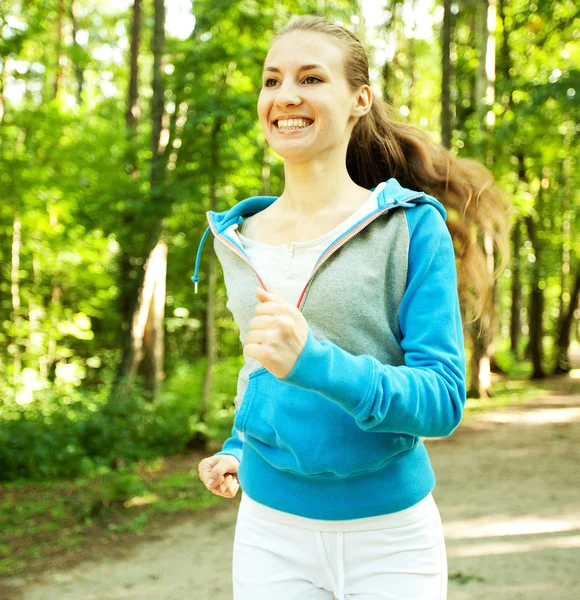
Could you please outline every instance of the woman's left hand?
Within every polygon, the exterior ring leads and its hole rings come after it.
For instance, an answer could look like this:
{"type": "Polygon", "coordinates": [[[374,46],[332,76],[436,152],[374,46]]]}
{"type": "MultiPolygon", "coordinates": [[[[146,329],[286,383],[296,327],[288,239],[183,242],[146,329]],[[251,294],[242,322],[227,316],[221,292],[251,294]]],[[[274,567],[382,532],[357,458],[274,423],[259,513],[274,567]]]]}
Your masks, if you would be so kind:
{"type": "Polygon", "coordinates": [[[258,286],[256,296],[260,301],[255,307],[256,316],[252,318],[249,324],[250,330],[246,338],[244,348],[245,352],[248,356],[256,359],[270,372],[278,378],[283,379],[289,374],[306,344],[309,328],[308,324],[300,310],[277,295],[266,291],[258,286]]]}

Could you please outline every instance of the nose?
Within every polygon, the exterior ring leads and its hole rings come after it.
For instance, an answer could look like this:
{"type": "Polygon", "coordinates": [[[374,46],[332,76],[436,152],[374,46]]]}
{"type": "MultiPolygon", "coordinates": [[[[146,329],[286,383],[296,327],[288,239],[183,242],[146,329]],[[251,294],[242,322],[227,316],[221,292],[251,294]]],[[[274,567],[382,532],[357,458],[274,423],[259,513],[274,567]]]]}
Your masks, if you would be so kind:
{"type": "Polygon", "coordinates": [[[292,81],[286,79],[279,88],[275,98],[275,105],[280,106],[297,105],[301,103],[301,98],[296,86],[292,81]]]}

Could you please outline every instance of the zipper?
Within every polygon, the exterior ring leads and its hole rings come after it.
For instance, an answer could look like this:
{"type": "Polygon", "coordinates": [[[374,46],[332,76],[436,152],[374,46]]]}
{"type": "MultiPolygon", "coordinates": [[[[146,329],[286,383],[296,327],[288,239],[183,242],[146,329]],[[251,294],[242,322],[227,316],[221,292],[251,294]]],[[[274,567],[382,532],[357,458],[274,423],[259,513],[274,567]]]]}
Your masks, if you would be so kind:
{"type": "MultiPolygon", "coordinates": [[[[369,224],[388,211],[399,206],[403,206],[408,202],[423,196],[425,193],[421,193],[390,205],[373,213],[354,228],[340,238],[320,256],[311,273],[300,295],[296,306],[299,310],[308,285],[321,265],[335,252],[369,224]]],[[[217,238],[246,262],[254,272],[265,291],[268,291],[263,281],[254,267],[246,255],[242,252],[226,237],[218,233],[215,229],[210,218],[208,218],[209,225],[216,238],[217,238]]]]}
{"type": "Polygon", "coordinates": [[[230,241],[227,237],[220,234],[216,231],[212,223],[211,218],[207,218],[208,222],[211,229],[215,237],[219,239],[229,248],[246,262],[255,273],[263,288],[268,292],[268,291],[263,281],[256,270],[247,257],[243,252],[239,250],[237,246],[230,241]]]}
{"type": "MultiPolygon", "coordinates": [[[[369,224],[375,220],[381,215],[398,206],[401,206],[402,203],[396,203],[379,210],[372,214],[364,221],[351,230],[336,242],[321,255],[314,267],[312,272],[307,281],[298,300],[297,308],[300,308],[306,290],[315,273],[326,260],[337,250],[369,224]]],[[[422,193],[410,198],[406,198],[403,202],[404,203],[423,196],[423,193],[422,193]]]]}

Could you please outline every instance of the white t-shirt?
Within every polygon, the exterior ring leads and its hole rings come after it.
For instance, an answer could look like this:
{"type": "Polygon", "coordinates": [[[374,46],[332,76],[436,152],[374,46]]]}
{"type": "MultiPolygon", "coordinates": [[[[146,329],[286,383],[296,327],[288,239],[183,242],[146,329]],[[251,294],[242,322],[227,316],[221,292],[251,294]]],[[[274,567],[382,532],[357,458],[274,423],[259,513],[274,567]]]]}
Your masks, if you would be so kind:
{"type": "MultiPolygon", "coordinates": [[[[322,253],[334,240],[360,220],[370,211],[378,208],[377,197],[381,188],[377,187],[361,207],[345,220],[333,229],[322,236],[307,242],[293,242],[276,246],[263,243],[249,238],[237,231],[238,225],[234,224],[228,228],[228,233],[238,239],[256,270],[266,285],[267,290],[277,294],[296,307],[301,293],[318,259],[322,253]]],[[[245,223],[245,220],[242,224],[242,230],[245,223]]]]}

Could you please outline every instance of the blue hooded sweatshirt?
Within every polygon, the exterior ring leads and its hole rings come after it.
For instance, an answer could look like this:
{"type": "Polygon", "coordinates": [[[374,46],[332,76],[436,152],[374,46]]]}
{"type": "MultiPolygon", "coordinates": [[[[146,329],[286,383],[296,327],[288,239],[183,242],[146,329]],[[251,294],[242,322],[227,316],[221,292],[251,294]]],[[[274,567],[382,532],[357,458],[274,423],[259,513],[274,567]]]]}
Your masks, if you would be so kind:
{"type": "MultiPolygon", "coordinates": [[[[406,189],[394,177],[380,184],[376,207],[330,244],[320,256],[296,304],[310,326],[306,344],[289,374],[283,379],[273,375],[255,359],[246,356],[238,378],[232,434],[217,454],[231,454],[240,460],[238,476],[242,489],[253,499],[272,508],[312,519],[341,520],[375,516],[406,509],[424,498],[435,486],[435,477],[424,442],[424,438],[449,436],[460,423],[465,402],[465,358],[453,243],[445,222],[446,214],[443,204],[424,192],[406,189]]],[[[207,211],[208,226],[198,248],[193,279],[197,293],[199,263],[204,242],[210,230],[214,236],[214,248],[223,270],[229,308],[239,329],[243,345],[257,304],[255,285],[266,287],[239,241],[225,230],[269,206],[277,197],[257,196],[244,199],[225,212],[207,211]]]]}

